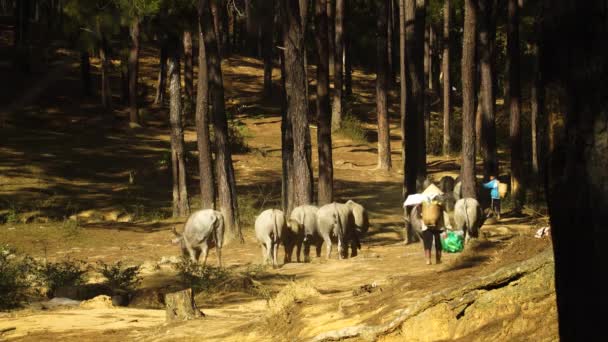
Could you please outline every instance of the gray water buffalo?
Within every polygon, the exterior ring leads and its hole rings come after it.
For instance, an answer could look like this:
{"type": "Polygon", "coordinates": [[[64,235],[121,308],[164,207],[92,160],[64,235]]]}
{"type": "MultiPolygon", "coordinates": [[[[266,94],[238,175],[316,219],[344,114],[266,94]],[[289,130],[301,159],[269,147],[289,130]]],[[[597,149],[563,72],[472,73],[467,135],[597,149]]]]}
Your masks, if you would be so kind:
{"type": "Polygon", "coordinates": [[[356,236],[356,230],[352,211],[348,205],[334,202],[323,206],[319,210],[317,216],[317,226],[318,232],[326,245],[327,255],[328,260],[331,257],[332,241],[337,241],[338,247],[338,256],[340,260],[348,255],[348,244],[351,243],[351,256],[357,256],[358,240],[356,236]]]}
{"type": "Polygon", "coordinates": [[[348,200],[345,204],[349,207],[353,216],[356,231],[356,235],[354,236],[357,240],[356,239],[357,248],[361,249],[360,241],[367,232],[369,228],[369,218],[366,209],[362,205],[351,200],[348,200]]]}
{"type": "Polygon", "coordinates": [[[455,205],[454,214],[455,230],[459,230],[463,231],[465,238],[465,243],[469,241],[470,237],[478,237],[480,227],[482,226],[485,220],[485,216],[478,201],[473,198],[462,198],[457,201],[455,205]]]}
{"type": "Polygon", "coordinates": [[[205,265],[208,255],[209,249],[215,246],[217,254],[219,267],[222,267],[221,258],[221,249],[223,244],[224,228],[224,220],[221,212],[210,209],[205,209],[194,212],[190,215],[185,224],[183,233],[179,235],[174,226],[172,231],[177,237],[171,240],[175,245],[180,245],[183,256],[189,256],[193,262],[198,262],[201,252],[203,255],[203,265],[205,265]]]}
{"type": "Polygon", "coordinates": [[[267,209],[258,216],[255,221],[255,234],[262,247],[262,255],[265,263],[271,260],[274,268],[278,267],[277,259],[279,246],[287,228],[285,217],[282,211],[277,209],[267,209]]]}
{"type": "Polygon", "coordinates": [[[303,205],[297,207],[292,210],[290,217],[287,221],[287,228],[286,233],[283,239],[283,243],[285,248],[285,262],[291,262],[294,247],[296,247],[296,258],[299,263],[302,244],[304,244],[304,257],[305,261],[309,261],[309,256],[310,244],[315,244],[317,248],[317,256],[319,258],[322,240],[317,230],[317,217],[318,207],[311,205],[303,205]]]}

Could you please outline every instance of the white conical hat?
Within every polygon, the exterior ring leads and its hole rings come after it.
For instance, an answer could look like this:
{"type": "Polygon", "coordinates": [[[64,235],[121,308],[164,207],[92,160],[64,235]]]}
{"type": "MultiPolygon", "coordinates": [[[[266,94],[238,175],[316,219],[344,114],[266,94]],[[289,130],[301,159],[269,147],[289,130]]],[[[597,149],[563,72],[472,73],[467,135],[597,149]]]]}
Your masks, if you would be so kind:
{"type": "Polygon", "coordinates": [[[422,194],[427,196],[431,198],[435,197],[439,195],[442,195],[443,193],[438,187],[433,184],[431,184],[424,190],[422,194]]]}

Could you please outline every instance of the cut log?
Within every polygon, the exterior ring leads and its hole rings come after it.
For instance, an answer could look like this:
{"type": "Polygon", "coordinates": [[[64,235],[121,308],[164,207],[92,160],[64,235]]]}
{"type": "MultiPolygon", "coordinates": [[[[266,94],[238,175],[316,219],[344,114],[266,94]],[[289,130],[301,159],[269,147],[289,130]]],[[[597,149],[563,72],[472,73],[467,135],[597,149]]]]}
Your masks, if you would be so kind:
{"type": "Polygon", "coordinates": [[[166,322],[177,321],[190,320],[202,317],[204,317],[204,313],[196,307],[192,293],[192,289],[188,289],[177,292],[165,294],[166,312],[166,322]]]}

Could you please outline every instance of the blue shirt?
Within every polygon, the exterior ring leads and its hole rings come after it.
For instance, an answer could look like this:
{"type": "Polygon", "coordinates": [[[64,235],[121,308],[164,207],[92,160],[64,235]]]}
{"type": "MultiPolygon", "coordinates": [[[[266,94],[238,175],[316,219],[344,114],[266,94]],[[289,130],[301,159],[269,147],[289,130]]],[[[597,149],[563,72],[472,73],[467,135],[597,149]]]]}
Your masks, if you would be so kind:
{"type": "Polygon", "coordinates": [[[491,189],[491,198],[494,199],[500,199],[500,197],[498,189],[498,184],[499,184],[498,180],[495,179],[483,184],[483,187],[489,189],[491,189]]]}

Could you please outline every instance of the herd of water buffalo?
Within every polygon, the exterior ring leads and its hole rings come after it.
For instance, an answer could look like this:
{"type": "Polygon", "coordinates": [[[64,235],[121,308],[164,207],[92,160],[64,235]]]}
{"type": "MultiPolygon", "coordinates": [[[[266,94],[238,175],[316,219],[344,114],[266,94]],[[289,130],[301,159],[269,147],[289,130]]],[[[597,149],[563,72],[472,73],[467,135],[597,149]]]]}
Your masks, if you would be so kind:
{"type": "MultiPolygon", "coordinates": [[[[284,263],[291,262],[294,249],[296,249],[296,260],[300,263],[302,247],[305,262],[310,261],[310,247],[315,246],[316,256],[320,258],[322,246],[325,242],[327,259],[331,257],[333,244],[337,243],[338,259],[347,258],[350,246],[350,257],[357,256],[357,250],[361,248],[361,240],[370,227],[367,210],[360,204],[349,199],[345,204],[335,202],[318,207],[313,205],[304,205],[294,208],[288,217],[279,209],[266,209],[255,219],[255,235],[261,246],[264,262],[272,262],[274,268],[278,266],[278,249],[282,243],[285,250],[284,263]]],[[[406,208],[404,217],[406,232],[412,231],[423,240],[427,263],[430,264],[430,243],[426,237],[435,238],[436,254],[436,262],[439,263],[441,258],[441,248],[438,238],[440,230],[448,229],[463,232],[466,242],[470,236],[477,237],[478,232],[486,217],[478,201],[473,198],[460,198],[460,182],[448,176],[441,179],[438,185],[442,193],[438,197],[444,211],[442,218],[435,227],[426,226],[422,221],[419,205],[406,208]]],[[[221,249],[223,244],[224,220],[221,212],[211,209],[195,211],[187,220],[182,233],[172,230],[176,237],[171,242],[180,246],[183,254],[194,262],[198,262],[200,255],[203,254],[203,265],[206,262],[210,248],[216,247],[219,266],[221,267],[221,249]]],[[[424,189],[432,183],[427,180],[420,180],[417,190],[424,189]]]]}

